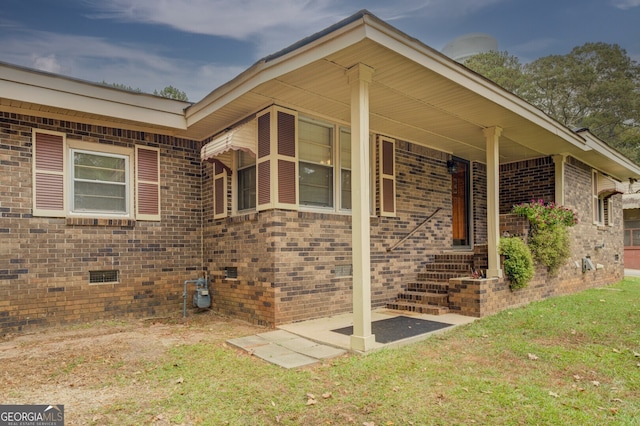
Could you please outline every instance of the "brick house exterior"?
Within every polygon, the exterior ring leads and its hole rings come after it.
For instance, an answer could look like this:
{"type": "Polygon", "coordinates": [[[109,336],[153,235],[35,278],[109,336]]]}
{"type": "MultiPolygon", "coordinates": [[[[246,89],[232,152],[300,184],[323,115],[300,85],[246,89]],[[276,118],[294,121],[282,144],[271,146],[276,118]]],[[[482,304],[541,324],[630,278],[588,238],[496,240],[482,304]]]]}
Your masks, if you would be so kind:
{"type": "MultiPolygon", "coordinates": [[[[470,253],[487,275],[487,279],[453,278],[449,285],[449,309],[465,315],[482,316],[532,301],[614,282],[623,277],[622,204],[615,182],[640,176],[640,169],[586,132],[572,132],[516,97],[364,11],[263,60],[195,105],[122,91],[0,63],[0,81],[7,90],[0,92],[0,238],[0,332],[90,320],[179,314],[182,308],[182,282],[206,274],[213,290],[213,309],[266,327],[355,311],[356,323],[366,323],[366,311],[387,304],[443,253],[470,253]],[[526,224],[508,214],[512,205],[534,199],[557,202],[578,211],[579,224],[572,229],[572,259],[553,278],[539,267],[529,288],[513,292],[501,275],[496,239],[501,233],[526,234],[526,224]],[[575,264],[587,256],[599,267],[586,273],[575,264]]],[[[367,329],[353,328],[367,347],[367,329]]]]}
{"type": "Polygon", "coordinates": [[[0,176],[2,190],[0,235],[2,239],[0,277],[0,329],[4,331],[19,330],[30,326],[56,324],[126,317],[158,316],[175,310],[182,299],[182,288],[180,283],[201,273],[201,200],[199,142],[143,132],[1,111],[0,116],[0,155],[3,172],[0,176]],[[33,130],[46,132],[53,131],[65,134],[67,139],[85,142],[88,146],[115,145],[131,149],[137,146],[159,148],[163,197],[161,221],[109,218],[77,217],[38,217],[33,214],[33,130]],[[89,283],[89,271],[116,271],[120,274],[117,283],[89,283]]]}

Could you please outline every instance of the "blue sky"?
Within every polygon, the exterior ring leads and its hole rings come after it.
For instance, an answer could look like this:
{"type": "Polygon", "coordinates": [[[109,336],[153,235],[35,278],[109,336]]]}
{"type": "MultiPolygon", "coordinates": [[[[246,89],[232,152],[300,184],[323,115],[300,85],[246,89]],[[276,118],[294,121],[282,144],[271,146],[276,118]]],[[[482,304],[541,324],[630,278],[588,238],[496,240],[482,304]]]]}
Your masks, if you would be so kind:
{"type": "Polygon", "coordinates": [[[158,0],[3,0],[0,12],[0,61],[43,70],[95,82],[121,83],[149,93],[171,85],[186,92],[190,100],[195,102],[257,61],[362,9],[366,9],[411,36],[438,50],[458,36],[478,32],[489,34],[498,40],[499,48],[519,57],[523,63],[552,54],[566,54],[574,47],[590,42],[618,43],[635,60],[640,62],[640,0],[394,0],[158,0]]]}

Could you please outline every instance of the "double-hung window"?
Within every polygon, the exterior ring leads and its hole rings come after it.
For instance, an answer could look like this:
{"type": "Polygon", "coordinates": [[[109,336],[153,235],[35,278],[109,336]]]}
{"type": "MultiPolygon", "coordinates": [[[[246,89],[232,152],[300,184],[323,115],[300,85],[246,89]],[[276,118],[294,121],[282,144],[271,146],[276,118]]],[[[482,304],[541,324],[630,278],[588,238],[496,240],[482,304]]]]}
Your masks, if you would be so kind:
{"type": "Polygon", "coordinates": [[[255,209],[256,205],[256,161],[255,157],[244,151],[237,151],[237,210],[240,211],[255,209]]]}
{"type": "Polygon", "coordinates": [[[351,134],[349,129],[340,128],[339,132],[340,146],[340,181],[341,199],[340,208],[343,210],[351,210],[351,198],[352,194],[351,177],[351,134]]]}
{"type": "Polygon", "coordinates": [[[300,205],[316,207],[333,208],[334,204],[334,126],[329,124],[307,118],[300,117],[299,124],[299,195],[300,205]]]}
{"type": "Polygon", "coordinates": [[[72,213],[94,213],[124,215],[129,215],[130,207],[128,198],[130,177],[129,170],[129,156],[94,152],[76,149],[70,150],[73,167],[71,179],[73,183],[71,189],[72,213]]]}

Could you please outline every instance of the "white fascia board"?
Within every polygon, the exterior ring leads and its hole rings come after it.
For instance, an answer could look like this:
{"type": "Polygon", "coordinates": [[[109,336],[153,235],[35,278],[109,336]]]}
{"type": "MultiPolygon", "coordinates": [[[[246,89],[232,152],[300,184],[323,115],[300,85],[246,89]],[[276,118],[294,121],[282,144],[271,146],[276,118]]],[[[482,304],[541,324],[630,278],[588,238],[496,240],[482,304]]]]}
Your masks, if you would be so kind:
{"type": "Polygon", "coordinates": [[[187,126],[191,126],[239,97],[255,88],[261,84],[314,62],[356,43],[365,38],[366,32],[360,19],[337,30],[307,44],[293,51],[265,62],[264,60],[259,62],[229,82],[212,92],[201,101],[186,110],[187,126]]]}
{"type": "Polygon", "coordinates": [[[589,149],[597,152],[604,157],[617,163],[628,170],[630,175],[623,178],[635,177],[636,178],[640,177],[640,166],[636,164],[628,158],[616,150],[607,145],[607,144],[589,131],[581,131],[577,133],[583,136],[589,149]]]}
{"type": "Polygon", "coordinates": [[[131,93],[82,81],[0,64],[0,97],[17,101],[69,110],[138,122],[177,129],[186,129],[186,121],[184,117],[184,110],[190,103],[141,94],[131,93]]]}

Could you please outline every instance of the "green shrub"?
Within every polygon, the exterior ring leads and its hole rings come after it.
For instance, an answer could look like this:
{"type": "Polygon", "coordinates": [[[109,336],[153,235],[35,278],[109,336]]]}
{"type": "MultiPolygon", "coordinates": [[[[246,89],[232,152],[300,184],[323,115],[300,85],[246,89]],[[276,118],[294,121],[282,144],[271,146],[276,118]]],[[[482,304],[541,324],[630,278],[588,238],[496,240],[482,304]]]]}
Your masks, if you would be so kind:
{"type": "Polygon", "coordinates": [[[558,270],[570,257],[570,241],[567,227],[577,224],[577,216],[573,210],[551,203],[545,204],[543,200],[533,200],[529,203],[524,203],[513,206],[512,213],[525,217],[529,220],[530,226],[528,244],[534,259],[541,264],[547,267],[550,274],[555,274],[558,270]]]}
{"type": "Polygon", "coordinates": [[[511,289],[518,289],[526,287],[528,283],[533,277],[535,272],[532,254],[528,246],[518,237],[504,237],[500,239],[499,250],[500,254],[505,256],[504,263],[504,267],[505,273],[509,279],[511,289]]]}
{"type": "Polygon", "coordinates": [[[550,274],[555,274],[558,270],[570,257],[570,241],[567,227],[557,225],[536,230],[529,235],[529,246],[534,257],[538,262],[547,267],[550,274]]]}

